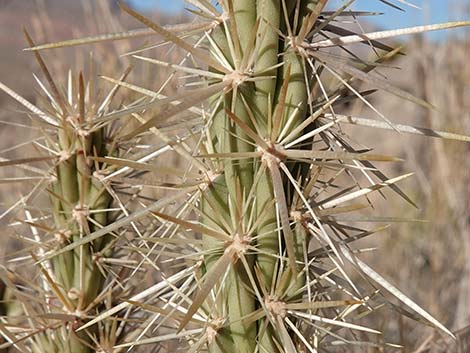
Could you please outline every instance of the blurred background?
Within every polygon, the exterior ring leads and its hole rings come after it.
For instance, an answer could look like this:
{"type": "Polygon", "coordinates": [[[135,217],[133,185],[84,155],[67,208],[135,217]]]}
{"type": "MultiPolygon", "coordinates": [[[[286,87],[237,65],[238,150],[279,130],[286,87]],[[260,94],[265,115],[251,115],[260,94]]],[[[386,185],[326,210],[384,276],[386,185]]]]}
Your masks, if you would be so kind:
{"type": "MultiPolygon", "coordinates": [[[[387,230],[363,243],[365,248],[374,247],[376,251],[365,253],[364,257],[371,266],[456,332],[464,333],[470,322],[470,144],[407,135],[355,127],[351,129],[344,130],[378,152],[405,158],[405,163],[394,165],[389,171],[390,175],[413,171],[417,175],[401,185],[420,208],[416,210],[391,193],[386,193],[387,203],[380,196],[373,200],[377,213],[390,217],[404,217],[423,220],[427,222],[396,222],[387,230]]],[[[394,45],[404,44],[407,53],[379,71],[397,86],[435,105],[439,109],[428,111],[386,93],[372,96],[371,103],[391,121],[470,135],[470,32],[464,29],[442,31],[424,35],[401,37],[390,42],[394,45]]],[[[0,0],[0,81],[34,102],[38,89],[31,72],[38,72],[33,55],[21,50],[27,45],[21,29],[26,26],[37,43],[49,42],[141,27],[138,23],[121,13],[115,1],[99,0],[0,0]]],[[[384,13],[366,20],[361,19],[361,25],[365,31],[395,28],[466,19],[470,19],[470,0],[453,0],[407,1],[421,8],[408,7],[400,1],[388,1],[406,10],[395,9],[378,0],[357,0],[352,9],[374,11],[384,13]]],[[[54,50],[43,53],[55,76],[64,82],[68,68],[83,65],[90,51],[94,52],[95,60],[107,63],[100,67],[98,73],[113,77],[118,77],[129,62],[128,58],[119,59],[119,55],[143,45],[148,39],[136,39],[131,41],[54,50]]],[[[395,315],[384,309],[372,319],[398,343],[408,347],[402,352],[451,352],[458,348],[431,329],[395,315]]],[[[29,122],[22,109],[4,94],[0,94],[0,157],[11,157],[21,154],[20,150],[10,148],[26,140],[32,131],[22,126],[29,122]]],[[[149,13],[158,23],[177,23],[190,16],[183,12],[184,2],[179,0],[128,0],[129,4],[149,13]]],[[[2,212],[22,195],[21,185],[0,185],[0,207],[2,212]]],[[[147,81],[142,85],[156,89],[163,76],[157,72],[140,71],[135,74],[147,81]]],[[[373,117],[374,113],[359,102],[349,106],[349,112],[356,116],[373,117]]],[[[0,245],[0,264],[7,247],[8,235],[6,233],[0,245]]],[[[342,1],[332,1],[332,8],[342,1]]],[[[358,30],[356,22],[350,25],[358,30]]]]}

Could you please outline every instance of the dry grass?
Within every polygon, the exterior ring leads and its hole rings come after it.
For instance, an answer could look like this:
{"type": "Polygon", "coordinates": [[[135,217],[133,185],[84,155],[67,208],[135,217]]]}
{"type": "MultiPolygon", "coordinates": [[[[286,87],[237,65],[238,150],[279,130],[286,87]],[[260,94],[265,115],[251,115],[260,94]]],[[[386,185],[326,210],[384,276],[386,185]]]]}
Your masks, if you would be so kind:
{"type": "MultiPolygon", "coordinates": [[[[392,139],[384,139],[386,144],[379,147],[404,157],[406,161],[401,169],[416,171],[416,178],[408,183],[407,190],[411,190],[420,209],[405,208],[398,202],[391,201],[383,212],[391,213],[395,205],[400,208],[403,215],[424,219],[426,223],[396,224],[382,240],[379,251],[387,256],[378,256],[371,254],[368,258],[372,263],[420,303],[429,308],[433,314],[443,319],[447,326],[459,331],[470,325],[470,246],[470,210],[468,206],[470,199],[470,145],[455,142],[443,143],[438,139],[412,138],[408,136],[397,136],[392,139]]],[[[405,103],[399,103],[400,116],[395,116],[399,105],[392,100],[384,99],[376,101],[377,107],[388,116],[409,124],[409,117],[417,117],[416,125],[427,126],[440,130],[458,132],[467,131],[470,127],[470,67],[466,64],[470,49],[470,40],[446,42],[437,44],[415,39],[408,43],[408,56],[395,63],[403,69],[399,75],[388,74],[394,83],[437,106],[439,111],[427,111],[405,103]]],[[[398,321],[386,319],[393,330],[400,328],[401,339],[406,346],[418,349],[430,333],[408,321],[398,321]]],[[[448,348],[433,348],[433,340],[428,341],[421,352],[446,352],[448,348]]],[[[395,133],[387,132],[388,136],[395,133]]],[[[355,107],[359,112],[361,107],[355,107]]]]}

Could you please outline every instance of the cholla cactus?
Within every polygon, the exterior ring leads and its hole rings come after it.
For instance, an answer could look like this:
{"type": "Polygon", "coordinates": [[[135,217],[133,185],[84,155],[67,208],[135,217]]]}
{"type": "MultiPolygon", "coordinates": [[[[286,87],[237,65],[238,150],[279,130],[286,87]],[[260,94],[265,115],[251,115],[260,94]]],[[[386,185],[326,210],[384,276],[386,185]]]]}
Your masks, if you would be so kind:
{"type": "MultiPolygon", "coordinates": [[[[46,217],[33,218],[29,210],[34,205],[28,205],[25,223],[30,226],[38,243],[36,251],[30,253],[41,274],[43,302],[38,306],[25,303],[27,297],[13,284],[24,285],[19,278],[10,280],[5,279],[9,291],[15,294],[24,307],[24,314],[53,315],[59,307],[66,319],[63,325],[52,325],[41,328],[33,338],[32,347],[34,352],[90,352],[94,343],[87,334],[74,332],[91,313],[104,304],[103,286],[108,273],[101,259],[111,256],[116,239],[109,234],[46,260],[47,251],[58,251],[70,244],[75,244],[88,235],[108,225],[120,212],[111,212],[112,192],[108,183],[102,181],[109,170],[100,158],[117,155],[119,147],[112,134],[114,130],[108,124],[91,120],[107,112],[111,102],[119,87],[117,85],[101,102],[96,94],[94,72],[90,72],[91,80],[85,83],[84,75],[80,72],[77,77],[70,71],[65,96],[61,93],[41,56],[36,52],[36,58],[48,84],[48,88],[38,79],[39,84],[49,101],[47,107],[38,108],[2,85],[3,89],[27,108],[43,123],[41,137],[35,141],[38,148],[51,155],[6,162],[6,165],[52,160],[54,165],[47,171],[43,171],[44,177],[38,187],[50,196],[52,222],[46,217]],[[44,231],[44,238],[40,236],[39,231],[44,231]]],[[[26,33],[29,44],[34,45],[30,36],[26,33]]]]}
{"type": "MultiPolygon", "coordinates": [[[[366,229],[349,224],[353,214],[370,206],[366,195],[389,187],[408,202],[413,203],[396,184],[412,174],[389,178],[376,167],[374,162],[399,162],[397,157],[375,154],[351,141],[340,129],[341,124],[353,124],[466,141],[470,140],[464,136],[394,124],[377,111],[381,121],[338,114],[342,104],[357,98],[376,111],[366,97],[373,91],[360,92],[354,87],[357,80],[429,108],[429,104],[389,84],[386,80],[369,72],[401,52],[401,48],[391,48],[378,40],[396,35],[468,25],[460,22],[357,35],[332,23],[338,18],[374,14],[348,11],[350,1],[334,12],[324,10],[328,1],[228,0],[213,4],[205,0],[188,0],[198,18],[189,24],[165,29],[124,5],[123,9],[149,28],[34,47],[35,52],[55,47],[154,34],[162,36],[165,42],[183,49],[186,55],[179,64],[135,54],[135,59],[172,71],[170,76],[183,81],[187,89],[170,97],[126,81],[104,78],[141,94],[143,98],[105,116],[95,107],[85,114],[84,81],[79,77],[78,102],[65,104],[52,89],[50,99],[61,114],[76,106],[76,116],[69,115],[59,133],[59,157],[57,179],[51,192],[56,222],[67,245],[43,254],[39,260],[51,260],[55,278],[48,283],[72,315],[85,314],[83,324],[75,325],[74,337],[87,343],[70,351],[100,349],[96,325],[114,326],[117,314],[129,328],[110,352],[147,345],[174,352],[171,342],[190,352],[236,353],[273,352],[329,352],[371,345],[394,347],[391,343],[373,337],[381,333],[358,322],[387,302],[375,289],[365,288],[351,277],[351,267],[397,298],[401,305],[391,304],[392,309],[424,321],[452,336],[450,331],[361,260],[353,243],[385,228],[366,229]],[[128,227],[134,235],[125,249],[141,258],[136,270],[145,264],[158,270],[159,282],[119,302],[114,296],[105,309],[96,307],[95,297],[104,283],[96,267],[96,257],[113,247],[111,232],[128,227]],[[137,210],[111,223],[106,211],[92,217],[90,211],[108,209],[112,191],[100,177],[103,164],[121,167],[103,179],[120,181],[120,174],[135,169],[155,172],[160,180],[152,185],[166,190],[154,201],[137,210]],[[115,158],[116,147],[103,147],[102,126],[126,117],[135,118],[141,125],[119,135],[119,144],[141,137],[155,144],[136,156],[115,158]],[[147,163],[165,153],[176,153],[186,161],[184,166],[156,167],[147,163]],[[360,59],[346,48],[356,42],[382,52],[373,62],[360,59]],[[342,49],[347,57],[341,58],[329,48],[342,49]],[[143,231],[138,226],[143,219],[150,219],[143,231]],[[358,338],[357,332],[372,337],[367,340],[358,338]],[[90,306],[97,308],[96,315],[91,314],[90,306]]],[[[134,188],[149,186],[134,179],[134,188]]]]}

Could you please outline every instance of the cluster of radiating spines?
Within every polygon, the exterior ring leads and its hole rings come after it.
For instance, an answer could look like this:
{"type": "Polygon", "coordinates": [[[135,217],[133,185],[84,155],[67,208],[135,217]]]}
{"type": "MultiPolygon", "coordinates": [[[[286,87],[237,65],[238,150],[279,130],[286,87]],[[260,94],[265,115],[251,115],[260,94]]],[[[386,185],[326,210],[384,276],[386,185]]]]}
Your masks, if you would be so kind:
{"type": "MultiPolygon", "coordinates": [[[[108,126],[91,121],[104,113],[108,102],[97,101],[93,80],[87,84],[81,72],[76,80],[72,75],[69,79],[67,97],[61,94],[51,79],[47,78],[51,87],[50,95],[51,107],[58,124],[55,136],[50,136],[50,148],[56,147],[58,159],[53,174],[55,180],[47,190],[50,196],[55,229],[55,234],[58,246],[55,250],[61,249],[108,225],[112,220],[110,209],[112,198],[108,185],[102,182],[106,166],[99,158],[116,154],[117,148],[108,132],[108,126]]],[[[47,335],[47,339],[58,346],[58,351],[89,352],[95,344],[88,333],[75,334],[73,330],[80,326],[90,314],[100,308],[106,295],[103,286],[109,273],[102,265],[102,258],[111,257],[115,239],[110,233],[101,238],[50,258],[54,284],[61,293],[55,293],[66,311],[77,317],[64,326],[71,332],[61,336],[58,344],[47,335]]]]}
{"type": "MultiPolygon", "coordinates": [[[[191,246],[199,249],[204,261],[199,262],[203,276],[198,285],[184,287],[188,310],[181,304],[169,303],[174,309],[166,313],[182,329],[191,321],[203,326],[185,333],[198,337],[194,351],[208,344],[215,351],[223,349],[249,351],[261,346],[268,350],[280,345],[287,351],[294,349],[294,340],[312,349],[327,333],[345,342],[331,327],[347,327],[372,332],[376,332],[344,321],[363,306],[368,298],[355,286],[340,265],[346,259],[353,259],[345,245],[375,232],[351,227],[336,221],[335,215],[364,208],[364,204],[342,205],[390,185],[408,176],[388,179],[370,164],[370,160],[396,160],[390,157],[357,153],[335,129],[339,121],[348,121],[346,116],[336,116],[332,107],[352,98],[349,89],[362,100],[366,99],[350,85],[357,79],[371,80],[365,74],[376,66],[372,63],[359,67],[345,66],[346,79],[337,73],[338,63],[298,38],[301,33],[310,36],[318,14],[313,12],[300,30],[284,36],[284,47],[277,51],[271,63],[256,72],[261,50],[257,45],[260,32],[265,37],[273,21],[270,16],[269,24],[260,18],[247,25],[237,23],[237,12],[254,13],[237,9],[238,4],[228,4],[222,16],[205,2],[201,9],[207,16],[224,21],[206,37],[211,56],[129,10],[134,16],[173,43],[187,50],[197,60],[201,60],[210,70],[176,65],[144,57],[140,59],[200,77],[206,77],[209,86],[196,92],[201,100],[212,96],[210,110],[205,113],[207,123],[205,153],[197,156],[206,160],[201,170],[210,182],[201,195],[199,214],[200,225],[158,212],[157,216],[187,230],[202,234],[202,246],[197,238],[191,246]],[[354,169],[366,175],[370,172],[382,180],[358,191],[340,190],[329,195],[328,191],[343,174],[351,174],[354,169]],[[328,92],[320,80],[321,70],[329,70],[341,81],[333,91],[328,92]],[[304,233],[318,240],[318,250],[308,252],[306,242],[298,241],[304,233]],[[306,340],[299,327],[307,323],[317,334],[316,343],[306,340]],[[330,300],[335,291],[320,290],[332,286],[342,295],[353,299],[342,301],[330,300]],[[320,176],[324,170],[335,172],[327,182],[322,181],[320,176]],[[327,270],[310,266],[315,260],[331,267],[327,270]],[[279,81],[268,75],[268,71],[281,73],[279,81]],[[274,80],[271,95],[263,85],[274,80]],[[329,307],[346,306],[346,310],[325,311],[329,307]],[[240,35],[239,27],[256,29],[240,35]],[[304,148],[313,142],[322,148],[304,148]],[[279,285],[279,278],[290,285],[279,285]],[[293,88],[301,85],[300,93],[293,88]],[[320,202],[320,195],[328,195],[320,202]],[[324,315],[316,315],[321,308],[324,315]],[[338,271],[341,277],[331,274],[338,271]],[[322,65],[315,66],[319,59],[322,65]]],[[[405,98],[418,100],[377,80],[373,83],[405,98]]],[[[391,51],[378,59],[377,64],[400,52],[374,42],[374,46],[391,51]]],[[[155,116],[134,133],[140,133],[157,124],[159,118],[155,116]]],[[[128,344],[159,342],[162,336],[128,344]]],[[[361,262],[359,266],[371,276],[374,272],[361,262]]],[[[273,43],[278,42],[279,36],[275,33],[273,43]]],[[[168,339],[181,337],[169,334],[168,339]]],[[[405,195],[396,187],[398,194],[405,195]]],[[[387,121],[380,127],[387,127],[387,121]]]]}
{"type": "MultiPolygon", "coordinates": [[[[326,1],[224,1],[219,4],[221,11],[206,0],[191,0],[201,21],[165,29],[125,6],[124,10],[146,25],[147,29],[42,46],[37,49],[154,34],[162,35],[166,42],[185,50],[187,54],[179,65],[135,54],[136,59],[152,63],[182,74],[189,90],[169,97],[120,79],[104,79],[142,94],[147,99],[129,103],[120,110],[105,112],[90,102],[93,96],[80,77],[76,94],[69,93],[76,101],[59,97],[53,85],[49,97],[58,115],[51,119],[60,127],[56,178],[51,193],[62,246],[48,255],[56,269],[73,254],[82,257],[72,262],[79,274],[60,273],[58,281],[66,291],[57,295],[74,309],[88,314],[97,303],[89,299],[100,290],[93,286],[87,296],[80,286],[86,273],[89,279],[96,274],[96,261],[113,244],[109,233],[130,225],[140,235],[128,250],[142,258],[140,264],[165,269],[156,263],[169,264],[163,280],[83,324],[76,332],[90,336],[90,328],[125,309],[153,313],[118,345],[116,349],[179,339],[191,343],[190,351],[232,352],[277,351],[292,352],[306,350],[313,352],[329,344],[353,344],[355,330],[375,334],[379,332],[353,322],[373,311],[384,302],[359,286],[349,277],[345,262],[351,264],[406,305],[407,315],[419,315],[449,334],[447,329],[355,256],[351,243],[384,229],[368,230],[348,224],[348,214],[369,207],[368,194],[389,187],[407,201],[413,203],[395,184],[410,174],[389,179],[373,165],[372,161],[398,161],[394,157],[372,154],[366,149],[359,149],[339,130],[340,122],[463,140],[463,136],[393,124],[372,106],[367,97],[372,91],[361,92],[353,88],[358,80],[422,105],[428,104],[392,86],[381,77],[369,72],[401,52],[377,41],[394,35],[468,25],[464,22],[358,35],[333,23],[342,16],[356,17],[373,13],[347,11],[352,1],[333,12],[325,11],[326,1]],[[167,190],[168,194],[111,224],[104,211],[109,206],[111,191],[102,180],[130,180],[120,177],[129,170],[143,170],[168,175],[181,182],[159,182],[154,186],[167,190]],[[101,130],[130,115],[140,126],[117,134],[121,142],[148,135],[157,138],[162,147],[146,149],[134,159],[110,157],[118,146],[105,147],[101,130]],[[372,61],[340,59],[324,48],[346,46],[360,41],[386,53],[372,61]],[[336,114],[339,105],[357,98],[379,114],[381,121],[336,114]],[[154,167],[146,163],[172,149],[187,162],[182,171],[154,167]],[[135,223],[149,215],[160,221],[158,228],[140,233],[135,223]],[[104,177],[100,172],[105,164],[119,167],[104,177]],[[87,252],[91,255],[89,273],[83,255],[87,252]],[[349,184],[344,188],[344,177],[349,177],[349,184]],[[326,39],[332,33],[340,38],[326,39]],[[168,325],[176,330],[167,334],[168,325]]],[[[50,123],[51,113],[34,111],[50,123]]]]}
{"type": "MultiPolygon", "coordinates": [[[[2,89],[31,111],[36,125],[40,126],[41,135],[33,141],[34,146],[41,151],[41,156],[6,162],[6,164],[21,165],[37,161],[52,161],[53,165],[47,170],[34,169],[45,177],[26,199],[34,200],[41,191],[49,196],[50,206],[45,208],[52,211],[48,216],[44,211],[43,205],[28,204],[25,213],[27,217],[24,222],[30,226],[36,245],[29,257],[40,271],[39,300],[33,305],[27,304],[27,296],[17,289],[25,285],[19,276],[13,276],[16,280],[5,283],[22,306],[25,313],[31,317],[28,333],[33,339],[32,344],[33,350],[39,352],[90,352],[94,346],[98,346],[100,338],[95,331],[77,333],[73,332],[96,312],[103,309],[103,304],[109,297],[110,291],[116,291],[116,286],[126,286],[114,278],[104,288],[105,282],[109,277],[110,264],[106,260],[112,260],[114,246],[118,238],[107,232],[97,239],[79,244],[83,239],[113,222],[121,211],[110,207],[114,196],[122,208],[124,204],[112,189],[105,177],[116,170],[115,166],[106,163],[107,159],[117,157],[120,147],[120,136],[124,135],[122,128],[115,120],[107,119],[112,101],[120,86],[116,84],[105,97],[101,99],[102,92],[96,92],[93,57],[90,61],[89,81],[85,81],[84,74],[69,72],[65,94],[60,88],[39,52],[34,52],[35,56],[45,78],[44,82],[35,76],[43,95],[37,97],[38,105],[34,105],[2,84],[2,89]],[[57,321],[41,318],[54,313],[63,316],[57,321]],[[76,244],[73,249],[66,249],[72,244],[76,244]]],[[[110,334],[116,331],[117,327],[105,325],[110,334]]],[[[34,46],[32,38],[25,32],[29,45],[34,46]]],[[[115,342],[109,336],[107,344],[113,346],[115,342]]],[[[14,340],[8,344],[21,347],[14,340]]],[[[25,333],[18,329],[18,337],[25,333]]],[[[120,78],[126,78],[128,71],[120,78]]]]}
{"type": "MultiPolygon", "coordinates": [[[[204,112],[206,125],[203,153],[196,156],[187,156],[207,179],[208,184],[200,193],[199,209],[194,208],[201,225],[157,211],[155,216],[180,227],[202,235],[202,239],[186,240],[204,256],[199,264],[203,278],[183,292],[189,307],[179,304],[172,309],[183,313],[168,315],[182,331],[191,322],[198,321],[205,329],[195,329],[199,348],[207,344],[215,351],[226,349],[250,352],[257,349],[295,351],[297,343],[314,350],[327,332],[335,337],[334,325],[378,333],[344,320],[366,307],[367,295],[356,287],[343,268],[344,261],[356,262],[348,243],[376,232],[344,225],[335,216],[361,209],[368,206],[349,202],[388,186],[409,200],[394,184],[410,175],[389,179],[372,165],[370,161],[397,161],[392,157],[372,154],[357,150],[336,129],[338,123],[349,119],[335,114],[335,107],[347,100],[360,99],[370,106],[363,93],[357,92],[351,84],[361,79],[415,102],[427,104],[389,85],[384,80],[366,75],[377,65],[400,52],[373,40],[371,45],[388,52],[373,63],[346,64],[317,49],[339,44],[334,41],[311,42],[325,28],[336,34],[339,30],[320,17],[326,1],[299,2],[300,7],[282,2],[260,2],[259,7],[250,1],[221,3],[222,14],[208,3],[195,1],[204,17],[219,23],[194,45],[180,38],[128,8],[124,9],[170,42],[186,50],[200,65],[188,67],[141,56],[136,58],[194,76],[190,84],[198,83],[204,87],[194,92],[200,100],[209,98],[209,107],[204,112]],[[317,329],[317,343],[306,341],[300,328],[308,324],[315,328],[315,321],[326,324],[324,330],[317,329]],[[353,177],[353,188],[330,191],[343,174],[353,177]],[[364,174],[372,185],[353,191],[358,185],[355,173],[364,174]],[[327,70],[339,83],[331,89],[321,78],[327,70]],[[323,281],[333,285],[337,291],[325,291],[323,281]],[[309,237],[314,239],[316,250],[309,252],[309,237]],[[311,264],[317,261],[324,265],[313,271],[311,264]],[[328,272],[339,272],[344,282],[328,272]],[[271,14],[255,16],[258,10],[271,14]],[[325,182],[322,176],[328,174],[332,177],[325,182]],[[370,174],[381,180],[375,184],[370,174]],[[334,300],[346,296],[349,300],[334,300]]],[[[135,135],[157,127],[161,117],[156,115],[131,134],[135,135]]],[[[346,43],[364,40],[351,34],[346,43]]],[[[373,272],[361,262],[360,268],[371,276],[373,272]]],[[[192,93],[186,93],[191,104],[192,93]]],[[[390,125],[387,119],[381,127],[390,125]]],[[[426,318],[436,323],[427,313],[426,318]]],[[[424,313],[412,305],[413,310],[424,313]]],[[[340,14],[344,8],[331,16],[340,14]]]]}

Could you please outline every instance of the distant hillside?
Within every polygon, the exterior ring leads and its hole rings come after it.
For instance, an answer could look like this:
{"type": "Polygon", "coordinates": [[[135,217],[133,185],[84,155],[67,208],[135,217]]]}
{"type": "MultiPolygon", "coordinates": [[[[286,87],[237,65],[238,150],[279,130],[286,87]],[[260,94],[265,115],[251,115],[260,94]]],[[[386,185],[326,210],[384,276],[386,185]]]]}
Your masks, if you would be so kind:
{"type": "MultiPolygon", "coordinates": [[[[33,0],[0,0],[0,81],[23,93],[26,88],[31,86],[32,79],[31,70],[34,60],[32,54],[21,51],[27,45],[22,30],[24,26],[27,30],[32,33],[35,38],[38,38],[37,31],[40,26],[39,13],[38,8],[33,0]]],[[[53,33],[59,33],[61,37],[67,37],[71,36],[73,29],[77,27],[83,20],[83,12],[80,7],[81,1],[63,0],[45,0],[36,2],[40,4],[44,3],[48,10],[49,16],[53,24],[53,33]]],[[[3,93],[0,97],[0,103],[6,99],[3,93]]]]}
{"type": "MultiPolygon", "coordinates": [[[[37,43],[55,41],[102,33],[109,31],[109,18],[106,18],[108,27],[98,24],[104,18],[100,15],[92,21],[85,19],[85,8],[89,9],[92,5],[98,8],[100,4],[108,10],[119,31],[119,25],[126,29],[142,27],[143,26],[126,14],[121,14],[115,0],[0,0],[0,81],[1,81],[22,94],[31,94],[31,88],[34,87],[31,71],[36,69],[34,57],[31,53],[22,51],[27,45],[21,28],[26,27],[37,43]]],[[[64,63],[67,54],[73,55],[73,50],[64,50],[62,51],[49,51],[42,53],[47,58],[60,56],[60,60],[54,60],[64,63]]],[[[162,24],[175,21],[173,17],[163,17],[153,13],[152,17],[162,24]]],[[[0,103],[10,102],[4,94],[0,94],[0,103]]],[[[84,49],[89,50],[91,46],[84,49]]],[[[102,11],[97,10],[101,15],[102,11]]]]}

